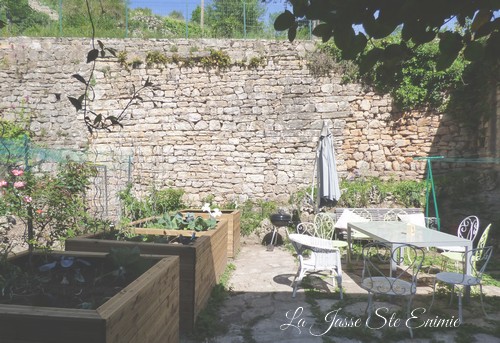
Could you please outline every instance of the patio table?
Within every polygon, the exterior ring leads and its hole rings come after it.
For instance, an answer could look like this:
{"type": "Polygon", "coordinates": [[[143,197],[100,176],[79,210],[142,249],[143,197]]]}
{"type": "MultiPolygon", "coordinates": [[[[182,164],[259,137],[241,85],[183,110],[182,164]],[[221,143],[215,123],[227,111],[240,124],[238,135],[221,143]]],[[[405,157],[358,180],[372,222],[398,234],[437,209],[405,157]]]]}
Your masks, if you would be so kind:
{"type": "MultiPolygon", "coordinates": [[[[374,240],[389,243],[395,248],[399,245],[406,244],[412,244],[421,247],[430,247],[463,246],[466,252],[473,248],[472,241],[452,235],[420,226],[414,224],[414,232],[409,232],[407,223],[399,221],[370,221],[368,222],[353,222],[347,223],[347,240],[348,244],[347,255],[347,262],[350,263],[351,253],[351,230],[355,230],[364,233],[374,240]]],[[[470,260],[466,264],[464,272],[470,275],[470,260]]],[[[392,269],[396,268],[394,260],[391,264],[392,269]]]]}

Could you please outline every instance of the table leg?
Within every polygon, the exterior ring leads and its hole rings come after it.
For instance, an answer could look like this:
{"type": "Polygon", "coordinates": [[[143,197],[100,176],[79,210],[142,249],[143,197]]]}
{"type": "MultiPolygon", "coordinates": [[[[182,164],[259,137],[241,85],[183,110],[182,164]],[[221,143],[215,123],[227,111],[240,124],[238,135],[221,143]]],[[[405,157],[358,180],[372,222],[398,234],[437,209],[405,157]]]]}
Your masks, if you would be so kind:
{"type": "Polygon", "coordinates": [[[347,229],[347,241],[348,245],[347,250],[347,257],[346,261],[348,265],[349,264],[351,260],[351,250],[352,246],[351,237],[351,229],[348,224],[347,229]]]}

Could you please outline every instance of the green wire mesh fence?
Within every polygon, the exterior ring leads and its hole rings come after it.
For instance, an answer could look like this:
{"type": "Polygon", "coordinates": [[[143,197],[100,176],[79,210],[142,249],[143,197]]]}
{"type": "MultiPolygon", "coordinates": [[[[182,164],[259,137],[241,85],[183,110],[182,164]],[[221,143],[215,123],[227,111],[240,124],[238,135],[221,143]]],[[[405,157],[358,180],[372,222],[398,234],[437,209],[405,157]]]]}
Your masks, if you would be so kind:
{"type": "MultiPolygon", "coordinates": [[[[292,10],[286,0],[273,0],[265,3],[260,0],[186,0],[182,1],[168,0],[107,0],[97,1],[89,0],[88,7],[85,0],[17,0],[0,3],[0,18],[6,25],[1,31],[3,36],[78,37],[91,37],[94,28],[96,37],[119,38],[203,38],[262,39],[287,39],[287,33],[274,31],[274,19],[286,9],[292,10]]],[[[297,33],[297,39],[311,39],[311,27],[309,22],[303,22],[297,33]]]]}

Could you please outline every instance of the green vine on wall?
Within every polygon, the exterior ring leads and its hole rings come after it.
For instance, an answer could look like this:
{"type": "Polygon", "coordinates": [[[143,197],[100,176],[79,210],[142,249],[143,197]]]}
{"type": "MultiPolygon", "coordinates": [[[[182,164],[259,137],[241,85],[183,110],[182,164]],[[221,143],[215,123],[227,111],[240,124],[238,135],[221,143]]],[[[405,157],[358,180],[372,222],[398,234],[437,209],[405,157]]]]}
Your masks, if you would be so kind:
{"type": "MultiPolygon", "coordinates": [[[[314,75],[323,76],[333,72],[341,76],[342,83],[359,82],[372,86],[378,91],[390,94],[394,101],[394,105],[402,111],[423,110],[435,110],[449,113],[461,121],[473,125],[477,124],[479,117],[491,115],[490,97],[496,86],[500,63],[487,64],[476,62],[470,62],[464,54],[460,55],[448,68],[441,70],[438,65],[440,44],[440,40],[435,40],[417,47],[408,47],[412,57],[402,62],[391,64],[391,71],[387,71],[387,65],[380,63],[371,64],[365,62],[372,55],[376,55],[377,48],[365,51],[361,57],[352,61],[343,59],[341,50],[332,42],[320,44],[315,52],[309,58],[308,66],[314,75]]],[[[373,44],[381,47],[394,46],[401,41],[399,36],[392,36],[385,39],[377,41],[373,44]]]]}

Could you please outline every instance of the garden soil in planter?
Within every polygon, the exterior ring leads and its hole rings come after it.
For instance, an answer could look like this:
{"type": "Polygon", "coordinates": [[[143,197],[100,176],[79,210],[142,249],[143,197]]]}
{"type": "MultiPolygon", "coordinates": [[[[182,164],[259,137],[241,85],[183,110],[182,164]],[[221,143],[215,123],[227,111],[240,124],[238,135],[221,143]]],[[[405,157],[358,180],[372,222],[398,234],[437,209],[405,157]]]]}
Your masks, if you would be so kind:
{"type": "MultiPolygon", "coordinates": [[[[31,287],[25,287],[23,282],[16,283],[8,296],[3,296],[0,306],[0,343],[67,343],[106,343],[179,342],[179,258],[174,256],[141,256],[134,259],[133,263],[113,264],[108,254],[72,251],[74,252],[53,252],[46,254],[35,253],[30,264],[27,252],[12,256],[8,260],[24,271],[31,268],[31,273],[38,278],[29,278],[31,287]]],[[[14,275],[7,273],[3,269],[4,275],[14,275]]]]}
{"type": "MultiPolygon", "coordinates": [[[[221,220],[216,229],[204,232],[196,232],[197,238],[191,243],[186,245],[182,244],[124,241],[106,239],[105,234],[87,235],[75,238],[69,238],[64,245],[67,251],[77,250],[82,251],[107,252],[112,248],[121,247],[138,247],[142,254],[173,255],[180,257],[180,308],[179,312],[180,322],[180,330],[187,333],[193,329],[197,316],[207,303],[213,288],[226,268],[227,260],[227,251],[226,247],[227,237],[227,220],[221,220]]],[[[158,229],[136,229],[138,234],[146,235],[155,234],[159,236],[168,237],[179,236],[179,231],[158,229]]],[[[189,237],[190,231],[180,231],[184,235],[189,237]]]]}

